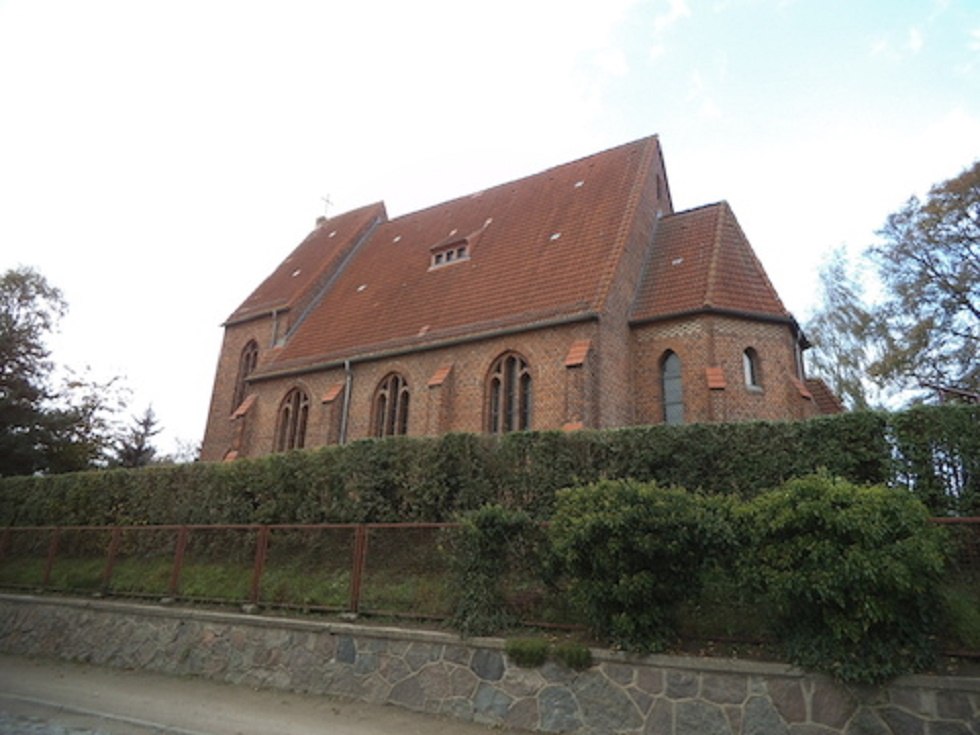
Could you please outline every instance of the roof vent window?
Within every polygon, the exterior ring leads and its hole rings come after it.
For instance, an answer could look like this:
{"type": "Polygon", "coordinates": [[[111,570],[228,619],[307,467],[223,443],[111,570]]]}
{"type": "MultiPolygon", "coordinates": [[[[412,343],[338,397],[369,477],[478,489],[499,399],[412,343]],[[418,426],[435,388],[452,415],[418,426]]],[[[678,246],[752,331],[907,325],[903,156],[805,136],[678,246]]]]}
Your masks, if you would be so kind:
{"type": "Polygon", "coordinates": [[[469,259],[469,243],[465,240],[451,243],[433,250],[431,253],[430,270],[436,268],[460,261],[469,259]]]}

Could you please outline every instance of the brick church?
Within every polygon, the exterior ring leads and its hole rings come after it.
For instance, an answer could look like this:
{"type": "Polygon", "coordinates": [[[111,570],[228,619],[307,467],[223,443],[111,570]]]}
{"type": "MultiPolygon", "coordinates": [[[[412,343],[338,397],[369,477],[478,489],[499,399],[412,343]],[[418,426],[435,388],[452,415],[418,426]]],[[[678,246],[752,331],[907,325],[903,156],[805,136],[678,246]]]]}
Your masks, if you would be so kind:
{"type": "Polygon", "coordinates": [[[805,379],[802,354],[808,343],[792,315],[786,310],[726,202],[674,213],[658,137],[653,136],[391,220],[382,202],[318,221],[316,227],[226,320],[202,452],[204,460],[218,460],[395,435],[436,435],[452,431],[498,433],[522,430],[569,430],[646,424],[804,418],[841,408],[822,383],[805,379]]]}

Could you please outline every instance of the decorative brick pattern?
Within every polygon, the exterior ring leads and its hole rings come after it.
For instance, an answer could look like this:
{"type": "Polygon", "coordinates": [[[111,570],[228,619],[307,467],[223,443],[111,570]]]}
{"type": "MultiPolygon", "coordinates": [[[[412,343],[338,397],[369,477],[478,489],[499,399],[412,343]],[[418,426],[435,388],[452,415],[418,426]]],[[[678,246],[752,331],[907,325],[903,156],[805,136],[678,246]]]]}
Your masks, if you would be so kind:
{"type": "Polygon", "coordinates": [[[550,662],[537,669],[519,668],[506,659],[500,639],[460,640],[450,634],[106,602],[0,595],[0,650],[13,654],[69,659],[101,665],[200,676],[241,685],[298,691],[393,705],[527,731],[584,735],[839,735],[933,733],[980,735],[980,678],[908,677],[881,689],[845,690],[824,677],[810,676],[783,665],[727,660],[653,656],[642,658],[594,650],[594,666],[577,673],[550,662]]]}

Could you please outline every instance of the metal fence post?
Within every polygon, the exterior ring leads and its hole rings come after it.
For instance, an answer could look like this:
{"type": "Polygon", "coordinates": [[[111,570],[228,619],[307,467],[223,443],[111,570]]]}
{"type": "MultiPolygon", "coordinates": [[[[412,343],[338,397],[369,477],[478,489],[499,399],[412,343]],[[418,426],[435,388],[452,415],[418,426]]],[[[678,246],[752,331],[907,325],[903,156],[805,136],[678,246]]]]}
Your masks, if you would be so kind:
{"type": "Polygon", "coordinates": [[[367,544],[367,532],[364,524],[359,524],[355,530],[355,534],[352,565],[351,588],[350,612],[355,613],[359,612],[361,589],[366,560],[367,544]]]}
{"type": "Polygon", "coordinates": [[[261,580],[266,562],[270,529],[266,524],[259,528],[256,544],[256,549],[250,598],[251,604],[257,604],[260,596],[261,580]]]}
{"type": "Polygon", "coordinates": [[[187,526],[181,526],[178,531],[175,549],[173,566],[169,586],[169,594],[175,597],[178,593],[185,552],[188,541],[189,532],[187,526]]]}
{"type": "Polygon", "coordinates": [[[42,587],[48,587],[50,583],[50,578],[55,559],[58,551],[60,536],[60,527],[53,527],[49,545],[48,554],[42,582],[42,587]]]}
{"type": "Polygon", "coordinates": [[[121,540],[121,536],[122,530],[118,527],[113,527],[107,554],[106,566],[105,566],[102,577],[102,588],[103,592],[108,591],[117,556],[121,540]]]}

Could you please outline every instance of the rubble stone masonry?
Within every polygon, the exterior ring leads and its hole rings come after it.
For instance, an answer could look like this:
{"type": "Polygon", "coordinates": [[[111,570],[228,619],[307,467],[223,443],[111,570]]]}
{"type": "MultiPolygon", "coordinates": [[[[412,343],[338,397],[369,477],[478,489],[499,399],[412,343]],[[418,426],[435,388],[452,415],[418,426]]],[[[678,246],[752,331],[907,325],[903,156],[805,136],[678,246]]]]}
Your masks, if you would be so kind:
{"type": "Polygon", "coordinates": [[[0,651],[11,654],[65,659],[121,668],[136,668],[177,675],[193,675],[247,686],[289,690],[391,705],[525,731],[603,735],[980,735],[980,678],[928,676],[905,677],[881,688],[844,688],[827,679],[780,664],[724,659],[659,656],[637,657],[604,650],[593,651],[594,666],[580,673],[552,663],[532,669],[518,667],[506,658],[502,639],[464,639],[445,633],[116,602],[0,594],[0,651]]]}

